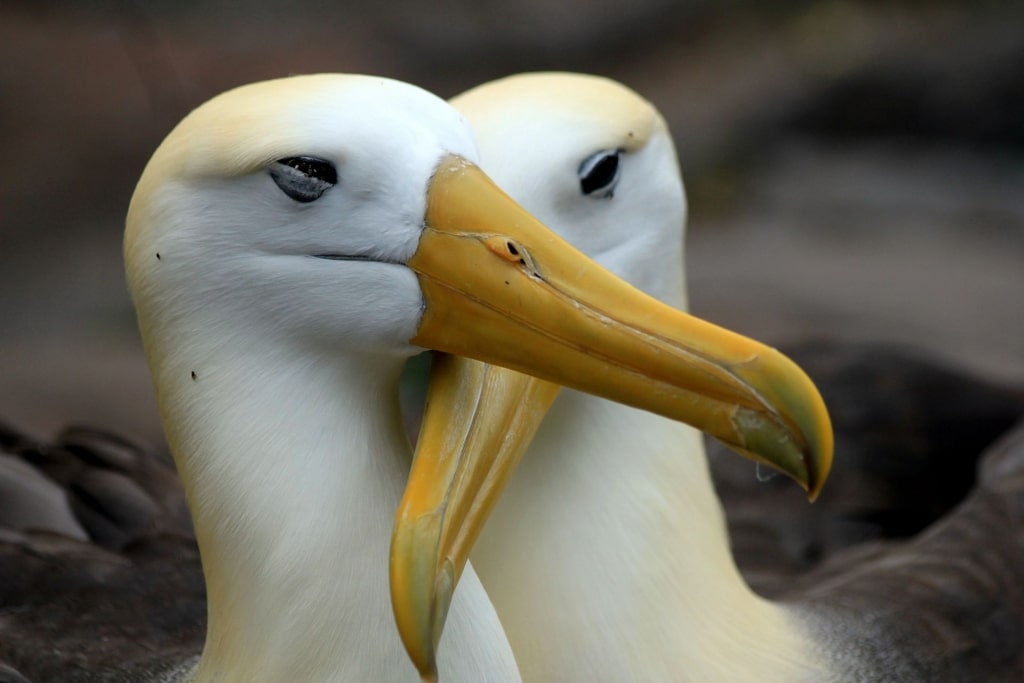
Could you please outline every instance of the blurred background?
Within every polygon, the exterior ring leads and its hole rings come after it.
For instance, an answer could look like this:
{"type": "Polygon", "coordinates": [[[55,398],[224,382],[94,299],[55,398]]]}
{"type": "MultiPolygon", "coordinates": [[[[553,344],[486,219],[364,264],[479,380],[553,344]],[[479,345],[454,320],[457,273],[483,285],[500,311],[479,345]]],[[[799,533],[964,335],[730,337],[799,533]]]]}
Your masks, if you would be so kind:
{"type": "Polygon", "coordinates": [[[0,1],[0,342],[0,419],[43,438],[70,421],[108,427],[148,444],[162,443],[152,393],[122,275],[120,248],[123,219],[135,181],[157,143],[186,112],[211,96],[234,85],[291,74],[327,71],[375,73],[410,81],[448,98],[479,82],[521,71],[563,69],[603,74],[630,85],[662,109],[676,137],[691,206],[687,262],[693,309],[705,318],[775,344],[834,338],[890,342],[1004,383],[1024,383],[1024,3],[1008,1],[897,2],[706,0],[490,0],[306,2],[199,0],[0,1]]]}

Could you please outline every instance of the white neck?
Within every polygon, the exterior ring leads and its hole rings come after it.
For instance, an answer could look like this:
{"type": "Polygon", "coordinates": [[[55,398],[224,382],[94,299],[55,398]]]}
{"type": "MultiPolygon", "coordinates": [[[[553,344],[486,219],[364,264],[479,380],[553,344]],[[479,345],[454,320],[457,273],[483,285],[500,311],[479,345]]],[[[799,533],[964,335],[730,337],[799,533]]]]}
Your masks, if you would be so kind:
{"type": "Polygon", "coordinates": [[[819,670],[794,617],[787,609],[756,596],[743,580],[731,555],[723,512],[710,479],[702,437],[696,430],[658,416],[573,391],[563,390],[495,509],[472,558],[502,620],[526,681],[661,680],[679,682],[811,681],[819,670]]]}
{"type": "MultiPolygon", "coordinates": [[[[207,351],[194,366],[179,358],[154,366],[166,428],[190,502],[206,578],[209,604],[207,641],[194,680],[198,682],[419,680],[397,637],[388,592],[388,553],[393,516],[408,472],[410,454],[397,407],[397,380],[403,358],[373,356],[333,358],[283,354],[225,344],[220,350],[207,351]]],[[[470,567],[453,602],[438,665],[446,681],[517,680],[514,661],[492,607],[470,567]]]]}

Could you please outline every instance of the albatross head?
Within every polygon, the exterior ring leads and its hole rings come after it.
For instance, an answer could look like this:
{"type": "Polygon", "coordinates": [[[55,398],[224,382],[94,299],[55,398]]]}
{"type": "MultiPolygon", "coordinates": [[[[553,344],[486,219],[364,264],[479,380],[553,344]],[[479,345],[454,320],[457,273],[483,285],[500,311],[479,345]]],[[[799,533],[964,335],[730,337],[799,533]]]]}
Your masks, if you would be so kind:
{"type": "Polygon", "coordinates": [[[451,102],[472,124],[483,163],[499,185],[531,212],[544,212],[546,224],[577,248],[635,286],[678,308],[686,308],[683,280],[683,240],[687,206],[673,142],[663,117],[651,104],[618,82],[599,77],[559,73],[522,74],[484,84],[458,96],[451,102]]]}
{"type": "MultiPolygon", "coordinates": [[[[687,210],[673,143],[658,110],[629,89],[606,79],[572,74],[525,74],[485,84],[453,99],[453,105],[465,114],[478,136],[482,162],[503,187],[589,256],[648,293],[680,308],[687,306],[683,278],[683,229],[687,210]]],[[[431,482],[432,496],[410,486],[399,509],[392,547],[392,595],[396,604],[433,604],[441,616],[451,595],[450,568],[471,547],[503,487],[558,392],[558,385],[464,358],[436,357],[424,420],[410,481],[431,482]],[[412,548],[437,548],[436,565],[420,564],[415,571],[403,565],[413,555],[422,564],[425,553],[414,553],[412,548]],[[427,529],[421,522],[442,507],[450,526],[427,529]],[[457,496],[438,496],[447,485],[457,496]]],[[[745,455],[785,472],[816,497],[831,465],[832,439],[827,413],[814,385],[796,365],[773,349],[678,312],[673,333],[681,361],[675,369],[673,410],[654,409],[712,434],[745,455]]],[[[430,668],[438,623],[399,618],[407,648],[420,669],[430,668]]],[[[665,392],[655,382],[607,396],[639,407],[665,392]]],[[[617,302],[604,298],[590,314],[622,322],[617,302]]],[[[652,308],[646,308],[626,324],[662,326],[652,308]]],[[[636,370],[657,362],[657,354],[641,357],[637,347],[628,366],[636,370]]],[[[577,365],[582,374],[604,372],[604,368],[577,365]]],[[[650,337],[651,348],[661,348],[662,339],[650,337]]]]}
{"type": "Polygon", "coordinates": [[[428,187],[441,159],[475,158],[473,136],[453,109],[428,93],[399,82],[347,75],[317,75],[253,84],[224,93],[201,106],[180,123],[157,150],[141,178],[129,211],[125,247],[129,280],[144,332],[152,343],[175,338],[164,334],[166,325],[214,325],[218,334],[252,335],[316,347],[378,350],[408,354],[423,307],[423,297],[407,262],[416,251],[422,234],[428,187]]]}

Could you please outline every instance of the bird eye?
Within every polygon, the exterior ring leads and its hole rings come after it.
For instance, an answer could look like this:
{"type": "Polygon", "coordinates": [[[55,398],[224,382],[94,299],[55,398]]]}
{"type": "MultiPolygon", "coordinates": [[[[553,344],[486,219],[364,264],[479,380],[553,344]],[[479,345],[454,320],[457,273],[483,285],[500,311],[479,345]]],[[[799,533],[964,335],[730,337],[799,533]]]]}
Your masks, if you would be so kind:
{"type": "Polygon", "coordinates": [[[614,190],[619,178],[620,150],[604,150],[591,155],[580,164],[578,171],[581,191],[586,196],[597,198],[612,198],[614,190]]]}
{"type": "Polygon", "coordinates": [[[288,196],[297,202],[308,203],[317,199],[338,182],[337,172],[333,164],[323,159],[309,156],[299,156],[280,159],[271,166],[270,174],[276,185],[288,196]]]}

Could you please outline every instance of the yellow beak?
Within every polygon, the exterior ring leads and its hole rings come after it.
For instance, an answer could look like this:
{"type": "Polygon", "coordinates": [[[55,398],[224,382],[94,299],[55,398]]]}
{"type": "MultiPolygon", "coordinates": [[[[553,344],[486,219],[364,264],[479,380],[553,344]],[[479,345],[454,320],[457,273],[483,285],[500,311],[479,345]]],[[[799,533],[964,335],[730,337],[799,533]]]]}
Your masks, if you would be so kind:
{"type": "Polygon", "coordinates": [[[797,366],[775,350],[669,307],[626,284],[554,235],[497,188],[477,167],[453,156],[440,165],[429,187],[426,224],[417,250],[407,265],[418,274],[427,304],[413,344],[504,366],[547,380],[543,383],[512,372],[458,359],[437,357],[412,476],[396,518],[391,557],[392,602],[399,630],[412,660],[426,680],[436,675],[435,653],[450,600],[472,546],[496,498],[562,384],[686,422],[714,436],[748,456],[784,471],[816,496],[831,466],[832,434],[825,406],[813,384],[797,366]]]}

